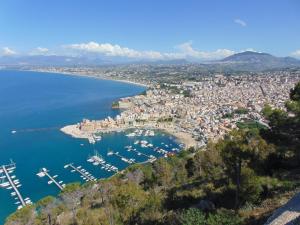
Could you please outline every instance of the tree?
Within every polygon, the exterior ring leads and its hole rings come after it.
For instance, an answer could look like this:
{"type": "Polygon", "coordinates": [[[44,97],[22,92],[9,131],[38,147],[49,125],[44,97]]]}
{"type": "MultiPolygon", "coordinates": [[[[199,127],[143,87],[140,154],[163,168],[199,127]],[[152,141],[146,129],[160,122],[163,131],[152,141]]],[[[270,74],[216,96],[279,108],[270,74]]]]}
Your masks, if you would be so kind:
{"type": "Polygon", "coordinates": [[[235,186],[235,207],[237,210],[240,206],[240,198],[242,185],[247,183],[242,183],[242,172],[244,168],[249,168],[253,170],[260,171],[261,166],[270,153],[270,148],[267,144],[257,133],[252,130],[233,130],[224,141],[221,150],[221,156],[226,166],[226,173],[231,179],[235,186]]]}
{"type": "Polygon", "coordinates": [[[237,225],[242,224],[242,220],[236,214],[236,213],[230,211],[222,210],[221,210],[216,213],[213,214],[209,214],[206,225],[237,225]]]}
{"type": "Polygon", "coordinates": [[[205,214],[201,211],[195,208],[191,208],[189,209],[184,211],[181,216],[181,221],[182,225],[207,225],[205,217],[205,214]]]}

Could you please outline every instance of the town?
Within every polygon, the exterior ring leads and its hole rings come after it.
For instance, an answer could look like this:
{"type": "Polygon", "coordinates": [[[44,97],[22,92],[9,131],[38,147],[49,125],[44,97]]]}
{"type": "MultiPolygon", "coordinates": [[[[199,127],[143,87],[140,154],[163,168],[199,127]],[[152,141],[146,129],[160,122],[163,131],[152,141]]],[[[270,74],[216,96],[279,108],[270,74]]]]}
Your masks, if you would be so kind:
{"type": "MultiPolygon", "coordinates": [[[[300,78],[300,71],[273,71],[275,72],[246,73],[229,76],[217,73],[201,77],[201,79],[192,82],[191,79],[176,81],[177,76],[173,75],[175,79],[171,82],[163,82],[166,80],[159,80],[159,82],[143,82],[146,76],[140,76],[140,80],[135,76],[125,76],[126,81],[142,83],[149,87],[146,92],[136,96],[123,98],[113,104],[113,108],[118,108],[122,109],[121,113],[114,118],[109,117],[103,120],[91,120],[85,119],[76,125],[67,126],[61,129],[64,132],[78,138],[92,138],[94,133],[98,133],[123,130],[131,128],[143,128],[160,129],[176,137],[187,147],[201,147],[207,144],[209,140],[215,141],[224,136],[225,133],[240,126],[250,125],[251,126],[268,126],[262,115],[263,108],[267,105],[273,108],[284,109],[284,104],[289,97],[290,90],[300,78]]],[[[111,72],[103,77],[111,79],[111,72]]],[[[75,70],[84,72],[86,69],[75,70]]],[[[84,74],[95,75],[91,72],[84,74]]],[[[59,72],[63,72],[60,67],[59,72]]],[[[74,68],[70,70],[74,73],[74,68]]]]}

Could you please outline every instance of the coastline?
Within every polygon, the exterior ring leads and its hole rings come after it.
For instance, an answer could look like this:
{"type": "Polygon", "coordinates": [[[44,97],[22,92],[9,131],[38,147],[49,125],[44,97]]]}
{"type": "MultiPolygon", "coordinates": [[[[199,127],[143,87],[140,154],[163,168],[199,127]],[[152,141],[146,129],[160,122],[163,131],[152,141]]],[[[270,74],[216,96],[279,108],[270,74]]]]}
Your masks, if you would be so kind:
{"type": "Polygon", "coordinates": [[[107,80],[119,82],[130,84],[147,88],[150,86],[146,84],[133,81],[125,80],[115,79],[111,79],[107,77],[100,76],[94,75],[87,75],[78,73],[66,72],[55,71],[41,70],[19,70],[22,71],[27,71],[36,72],[58,74],[74,76],[90,78],[93,78],[103,80],[107,80]]]}
{"type": "MultiPolygon", "coordinates": [[[[75,138],[79,138],[88,139],[95,133],[108,133],[113,132],[124,131],[129,129],[140,128],[148,128],[152,129],[161,130],[170,135],[174,136],[178,141],[178,142],[183,144],[185,148],[188,148],[197,146],[197,143],[191,135],[187,133],[181,132],[177,132],[173,129],[169,127],[163,126],[165,127],[158,127],[143,125],[133,127],[115,128],[110,128],[106,129],[98,130],[97,131],[88,133],[80,131],[77,127],[77,125],[68,125],[66,126],[61,128],[60,131],[75,138]]],[[[149,87],[149,85],[132,81],[126,80],[122,80],[110,79],[106,77],[103,77],[95,75],[86,75],[78,73],[53,71],[43,70],[25,70],[28,71],[46,73],[60,74],[65,75],[82,77],[98,79],[104,80],[108,80],[125,83],[133,85],[145,87],[149,87]]]]}
{"type": "Polygon", "coordinates": [[[125,131],[131,129],[149,129],[160,130],[170,135],[175,137],[179,143],[183,144],[185,148],[188,148],[197,146],[197,144],[193,137],[190,134],[182,132],[175,132],[173,128],[167,127],[158,127],[147,125],[143,125],[127,127],[119,127],[103,129],[99,129],[92,132],[85,132],[81,131],[78,127],[78,125],[74,124],[76,125],[68,125],[60,129],[62,132],[73,137],[74,138],[84,139],[88,139],[94,134],[102,133],[107,133],[125,131]]]}

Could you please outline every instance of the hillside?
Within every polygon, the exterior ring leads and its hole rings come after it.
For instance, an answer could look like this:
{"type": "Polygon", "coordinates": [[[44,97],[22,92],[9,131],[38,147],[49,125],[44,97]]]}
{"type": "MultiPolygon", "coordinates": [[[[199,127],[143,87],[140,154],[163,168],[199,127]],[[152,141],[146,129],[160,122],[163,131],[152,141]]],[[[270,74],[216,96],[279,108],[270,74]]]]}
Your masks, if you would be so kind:
{"type": "Polygon", "coordinates": [[[300,67],[300,60],[290,57],[277,57],[267,53],[260,53],[256,52],[246,51],[247,52],[238,53],[225,58],[218,63],[219,65],[229,69],[235,70],[248,71],[259,71],[266,70],[283,68],[300,67]]]}

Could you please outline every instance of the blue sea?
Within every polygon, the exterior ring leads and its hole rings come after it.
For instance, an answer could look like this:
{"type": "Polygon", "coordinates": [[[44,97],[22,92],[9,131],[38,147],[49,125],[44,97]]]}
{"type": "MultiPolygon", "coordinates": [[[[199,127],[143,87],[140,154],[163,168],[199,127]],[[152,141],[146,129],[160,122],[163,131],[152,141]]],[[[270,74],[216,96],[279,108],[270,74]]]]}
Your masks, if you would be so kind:
{"type": "MultiPolygon", "coordinates": [[[[124,147],[131,144],[138,150],[146,154],[161,157],[162,155],[149,148],[143,148],[139,145],[134,145],[135,140],[146,140],[154,146],[169,150],[180,147],[174,138],[157,131],[155,137],[126,137],[127,132],[112,133],[103,135],[102,140],[93,145],[83,139],[76,139],[62,133],[59,129],[65,125],[77,123],[84,118],[93,119],[100,119],[109,116],[114,117],[121,111],[111,109],[112,102],[122,97],[131,96],[144,92],[145,88],[140,86],[113,81],[67,75],[35,72],[13,71],[0,70],[0,165],[7,164],[12,160],[16,163],[16,169],[14,173],[22,185],[19,189],[24,198],[29,197],[34,202],[48,195],[55,195],[59,193],[58,188],[52,184],[48,185],[46,177],[40,178],[36,175],[41,168],[45,167],[49,170],[51,175],[58,175],[58,181],[62,180],[65,184],[72,182],[84,182],[77,173],[72,173],[63,167],[68,163],[73,163],[77,166],[81,166],[97,178],[105,178],[114,174],[104,170],[87,162],[88,155],[93,155],[95,150],[104,157],[106,161],[120,169],[125,168],[129,165],[114,155],[108,157],[107,153],[110,149],[129,158],[135,158],[137,162],[146,161],[146,157],[132,152],[128,152],[124,147]],[[15,130],[15,135],[11,132],[15,130]]],[[[10,194],[12,190],[0,189],[0,224],[4,223],[5,218],[17,208],[16,201],[10,194]]]]}

